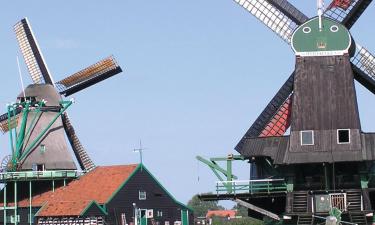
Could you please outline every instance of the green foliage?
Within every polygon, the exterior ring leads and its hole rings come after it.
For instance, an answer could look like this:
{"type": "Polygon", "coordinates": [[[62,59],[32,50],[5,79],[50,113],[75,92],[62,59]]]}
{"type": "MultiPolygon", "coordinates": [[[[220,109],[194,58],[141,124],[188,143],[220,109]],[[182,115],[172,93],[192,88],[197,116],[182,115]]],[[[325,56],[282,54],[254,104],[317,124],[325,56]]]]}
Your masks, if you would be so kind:
{"type": "Polygon", "coordinates": [[[264,225],[283,225],[283,222],[281,221],[276,221],[270,218],[266,217],[264,217],[263,221],[264,225]]]}
{"type": "Polygon", "coordinates": [[[237,216],[248,217],[248,210],[247,208],[242,206],[238,204],[234,206],[233,207],[232,209],[237,211],[237,216]]]}
{"type": "Polygon", "coordinates": [[[194,210],[194,216],[197,217],[205,217],[208,210],[224,210],[224,207],[220,206],[217,201],[201,201],[198,196],[199,195],[196,195],[192,197],[192,198],[188,203],[187,205],[194,210]]]}
{"type": "Polygon", "coordinates": [[[212,224],[215,225],[263,225],[263,222],[249,217],[243,217],[245,218],[240,218],[228,220],[229,221],[224,221],[218,218],[213,218],[212,224]]]}

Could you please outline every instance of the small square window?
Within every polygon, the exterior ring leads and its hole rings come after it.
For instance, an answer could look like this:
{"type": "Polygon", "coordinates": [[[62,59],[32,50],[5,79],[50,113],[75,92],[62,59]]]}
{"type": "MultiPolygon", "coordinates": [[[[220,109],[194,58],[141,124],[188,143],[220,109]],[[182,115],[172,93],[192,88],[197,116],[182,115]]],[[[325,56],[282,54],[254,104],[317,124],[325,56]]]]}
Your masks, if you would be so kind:
{"type": "Polygon", "coordinates": [[[146,191],[139,191],[139,200],[146,200],[146,191]]]}
{"type": "Polygon", "coordinates": [[[337,132],[337,143],[340,144],[346,144],[350,143],[350,129],[338,129],[337,132]]]}
{"type": "Polygon", "coordinates": [[[310,130],[308,131],[300,131],[301,141],[301,145],[314,145],[314,131],[310,130]]]}

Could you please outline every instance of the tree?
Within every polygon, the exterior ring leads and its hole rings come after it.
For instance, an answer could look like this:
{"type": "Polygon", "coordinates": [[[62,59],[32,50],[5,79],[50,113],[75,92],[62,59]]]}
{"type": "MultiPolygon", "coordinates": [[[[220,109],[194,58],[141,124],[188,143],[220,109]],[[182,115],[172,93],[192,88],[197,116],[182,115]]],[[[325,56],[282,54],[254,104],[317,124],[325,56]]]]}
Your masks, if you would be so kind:
{"type": "MultiPolygon", "coordinates": [[[[194,210],[194,213],[195,217],[205,217],[207,212],[210,210],[224,210],[224,207],[218,205],[218,201],[201,201],[198,196],[199,196],[198,194],[196,195],[194,195],[187,205],[192,209],[194,210]]],[[[209,194],[211,193],[207,193],[205,194],[209,194]]]]}
{"type": "Polygon", "coordinates": [[[234,205],[232,209],[237,211],[237,216],[248,217],[248,209],[245,207],[238,204],[237,204],[235,205],[234,205]]]}

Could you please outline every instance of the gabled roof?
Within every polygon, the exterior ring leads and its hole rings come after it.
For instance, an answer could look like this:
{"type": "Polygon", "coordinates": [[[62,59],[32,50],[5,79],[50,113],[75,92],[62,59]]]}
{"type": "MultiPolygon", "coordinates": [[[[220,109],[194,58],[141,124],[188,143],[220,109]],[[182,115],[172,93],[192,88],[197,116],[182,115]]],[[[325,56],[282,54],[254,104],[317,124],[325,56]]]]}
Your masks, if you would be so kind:
{"type": "MultiPolygon", "coordinates": [[[[131,165],[107,166],[98,166],[95,169],[73,181],[66,186],[55,189],[55,192],[49,191],[37,196],[32,197],[32,207],[41,207],[35,216],[44,217],[67,216],[83,216],[88,211],[94,210],[98,213],[103,214],[107,214],[100,205],[104,205],[111,201],[118,192],[120,190],[125,186],[130,178],[138,171],[142,168],[142,171],[147,172],[150,176],[165,192],[175,203],[186,209],[192,210],[183,204],[177,201],[142,164],[133,164],[131,165]]],[[[29,207],[29,199],[27,198],[22,200],[18,201],[18,207],[29,207]]],[[[7,205],[10,206],[15,203],[11,203],[7,205]]]]}
{"type": "MultiPolygon", "coordinates": [[[[139,167],[136,163],[131,165],[111,166],[100,166],[76,180],[71,182],[68,186],[56,189],[55,192],[49,191],[32,199],[33,206],[43,206],[38,213],[38,216],[48,216],[81,215],[85,210],[88,207],[94,202],[97,204],[105,204],[118,189],[118,188],[124,184],[139,167]]],[[[18,203],[20,207],[24,207],[28,206],[28,198],[18,203]]]]}

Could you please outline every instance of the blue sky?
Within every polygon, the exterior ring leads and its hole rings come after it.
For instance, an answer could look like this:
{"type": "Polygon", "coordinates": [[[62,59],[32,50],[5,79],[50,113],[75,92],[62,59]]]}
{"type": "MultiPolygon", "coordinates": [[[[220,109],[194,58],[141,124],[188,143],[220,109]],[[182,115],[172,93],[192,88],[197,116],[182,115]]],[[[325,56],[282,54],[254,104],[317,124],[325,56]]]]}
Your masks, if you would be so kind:
{"type": "MultiPolygon", "coordinates": [[[[17,71],[16,56],[20,55],[13,31],[13,25],[26,15],[29,19],[46,60],[55,80],[59,80],[113,53],[123,69],[123,73],[75,95],[76,103],[70,109],[70,114],[79,136],[92,158],[99,165],[139,163],[138,155],[132,152],[141,138],[145,148],[144,163],[176,198],[186,203],[195,193],[213,191],[215,178],[206,167],[197,163],[195,156],[224,156],[231,152],[239,140],[294,68],[294,57],[291,49],[254,18],[231,0],[195,0],[183,1],[169,0],[147,1],[88,1],[21,1],[4,1],[0,9],[1,83],[0,105],[5,113],[5,104],[14,100],[21,89],[17,71]]],[[[371,5],[351,31],[358,43],[375,52],[375,28],[375,6],[371,5]]],[[[375,131],[375,122],[373,118],[375,111],[374,96],[357,84],[358,98],[363,131],[375,131]]],[[[294,4],[309,16],[315,15],[316,0],[293,0],[294,4]]],[[[1,157],[10,153],[7,136],[3,135],[0,139],[1,157]]],[[[248,168],[245,162],[239,165],[236,171],[243,179],[247,179],[248,168]]],[[[26,85],[31,82],[23,63],[22,70],[26,85]]]]}

